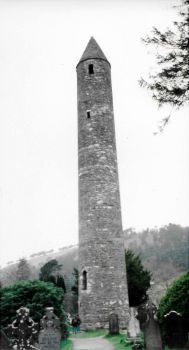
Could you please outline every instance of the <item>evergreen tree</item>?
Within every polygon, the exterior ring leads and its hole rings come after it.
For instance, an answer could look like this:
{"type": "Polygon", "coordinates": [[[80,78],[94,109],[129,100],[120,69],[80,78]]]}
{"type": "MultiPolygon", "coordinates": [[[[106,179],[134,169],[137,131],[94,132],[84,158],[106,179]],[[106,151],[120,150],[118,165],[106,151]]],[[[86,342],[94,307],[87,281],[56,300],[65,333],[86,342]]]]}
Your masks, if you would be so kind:
{"type": "Polygon", "coordinates": [[[63,276],[60,274],[60,270],[62,267],[62,265],[58,263],[59,262],[55,259],[53,259],[51,260],[41,267],[39,275],[39,279],[43,281],[50,282],[51,282],[56,285],[56,286],[62,288],[66,293],[66,288],[63,276]]]}
{"type": "Polygon", "coordinates": [[[16,275],[16,279],[20,281],[21,280],[29,280],[30,278],[31,272],[30,267],[26,259],[25,258],[21,258],[19,261],[17,268],[16,275]]]}
{"type": "Polygon", "coordinates": [[[78,288],[79,278],[79,274],[78,269],[77,269],[74,267],[73,273],[72,273],[74,277],[74,287],[73,285],[71,289],[78,297],[78,288]]]}
{"type": "Polygon", "coordinates": [[[129,303],[130,307],[134,307],[138,306],[142,303],[147,300],[147,291],[150,286],[151,274],[148,270],[145,270],[141,262],[140,256],[139,255],[135,255],[131,250],[126,250],[125,255],[126,266],[127,276],[128,287],[129,303]]]}
{"type": "MultiPolygon", "coordinates": [[[[158,102],[159,106],[166,104],[174,106],[178,108],[187,103],[189,99],[189,77],[188,73],[189,59],[188,53],[189,41],[189,33],[188,29],[189,21],[189,0],[181,0],[180,20],[173,23],[173,30],[169,29],[163,33],[156,28],[153,28],[152,36],[148,36],[143,40],[147,45],[152,44],[159,48],[161,50],[156,55],[156,59],[159,66],[158,72],[150,77],[149,81],[145,81],[142,77],[140,81],[140,85],[149,89],[152,93],[152,97],[158,102]]],[[[170,115],[164,119],[160,132],[169,120],[170,115]]]]}
{"type": "Polygon", "coordinates": [[[61,263],[60,265],[56,259],[52,259],[46,263],[41,267],[39,275],[39,279],[43,281],[49,281],[49,278],[52,276],[56,275],[60,270],[62,266],[61,263]]]}
{"type": "Polygon", "coordinates": [[[57,279],[55,281],[56,286],[62,288],[65,294],[66,292],[66,288],[63,276],[59,275],[57,275],[57,279]]]}

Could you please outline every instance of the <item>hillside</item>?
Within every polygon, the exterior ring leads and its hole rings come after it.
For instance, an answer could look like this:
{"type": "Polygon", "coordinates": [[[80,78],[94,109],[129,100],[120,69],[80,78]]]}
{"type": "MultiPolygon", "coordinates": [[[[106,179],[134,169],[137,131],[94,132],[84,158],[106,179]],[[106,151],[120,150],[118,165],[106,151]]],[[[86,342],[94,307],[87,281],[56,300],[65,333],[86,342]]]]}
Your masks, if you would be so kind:
{"type": "MultiPolygon", "coordinates": [[[[73,278],[72,273],[74,267],[77,267],[78,263],[78,246],[77,245],[73,246],[63,247],[57,251],[51,250],[46,252],[42,251],[31,255],[27,260],[30,266],[31,270],[31,274],[30,279],[38,279],[39,275],[40,268],[47,262],[55,258],[62,266],[61,272],[64,277],[68,289],[71,289],[73,283],[73,278]]],[[[0,274],[0,280],[3,285],[8,285],[14,283],[16,280],[16,272],[18,263],[10,262],[5,268],[1,269],[0,274]]]]}
{"type": "Polygon", "coordinates": [[[132,229],[126,230],[124,232],[125,247],[133,250],[136,254],[140,254],[143,263],[145,267],[153,273],[153,277],[154,281],[159,282],[166,281],[177,276],[183,272],[187,271],[189,267],[189,227],[184,228],[178,225],[172,224],[159,228],[155,229],[148,229],[138,233],[132,229]]]}
{"type": "MultiPolygon", "coordinates": [[[[136,254],[140,254],[144,266],[153,273],[153,280],[155,284],[159,286],[160,290],[164,290],[165,286],[169,285],[170,281],[188,269],[189,263],[189,228],[184,228],[178,225],[170,224],[167,226],[155,229],[148,229],[141,232],[137,232],[132,229],[124,230],[124,239],[126,249],[132,249],[136,254]]],[[[51,250],[47,252],[41,252],[31,255],[27,262],[30,264],[32,273],[31,278],[34,279],[38,278],[40,268],[49,260],[56,259],[62,264],[62,271],[68,291],[73,284],[73,277],[72,273],[74,267],[78,267],[78,246],[61,247],[58,251],[51,250]]],[[[15,282],[16,278],[16,272],[17,264],[11,264],[1,270],[0,280],[3,285],[7,285],[15,282]]]]}

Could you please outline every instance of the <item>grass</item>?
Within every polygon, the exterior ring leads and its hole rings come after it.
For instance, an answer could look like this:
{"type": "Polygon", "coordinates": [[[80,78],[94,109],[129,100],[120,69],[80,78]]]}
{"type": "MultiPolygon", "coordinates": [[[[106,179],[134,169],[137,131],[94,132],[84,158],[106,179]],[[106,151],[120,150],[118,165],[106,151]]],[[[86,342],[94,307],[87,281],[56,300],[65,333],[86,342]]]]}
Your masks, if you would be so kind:
{"type": "Polygon", "coordinates": [[[66,350],[73,350],[73,348],[72,341],[70,339],[66,339],[62,341],[61,342],[61,349],[66,350]]]}
{"type": "Polygon", "coordinates": [[[115,336],[108,335],[107,334],[105,338],[110,341],[113,345],[115,350],[132,350],[132,349],[131,345],[127,345],[124,343],[125,335],[120,334],[118,335],[113,335],[115,336]]]}

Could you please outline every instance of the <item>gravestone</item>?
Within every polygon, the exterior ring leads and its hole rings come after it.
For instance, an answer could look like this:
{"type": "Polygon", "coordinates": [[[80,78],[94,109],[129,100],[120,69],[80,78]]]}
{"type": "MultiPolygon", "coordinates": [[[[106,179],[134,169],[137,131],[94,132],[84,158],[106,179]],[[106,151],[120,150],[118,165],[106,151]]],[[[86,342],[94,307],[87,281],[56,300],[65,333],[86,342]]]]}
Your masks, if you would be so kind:
{"type": "Polygon", "coordinates": [[[60,350],[60,346],[61,334],[59,329],[60,323],[59,319],[54,313],[54,308],[52,307],[48,307],[50,308],[46,308],[46,313],[44,317],[41,320],[40,324],[42,328],[40,331],[39,336],[39,349],[42,350],[60,350]]]}
{"type": "Polygon", "coordinates": [[[33,349],[33,345],[35,337],[37,333],[37,328],[38,324],[34,322],[30,316],[29,315],[30,310],[27,308],[22,306],[21,308],[16,311],[16,318],[7,328],[8,335],[10,339],[10,343],[12,347],[15,346],[18,350],[33,349]]]}
{"type": "Polygon", "coordinates": [[[140,332],[140,328],[138,319],[136,317],[136,313],[135,308],[131,307],[130,310],[130,318],[129,322],[128,333],[130,338],[137,338],[139,336],[140,332]]]}
{"type": "Polygon", "coordinates": [[[144,340],[146,348],[146,350],[162,350],[162,343],[160,329],[159,324],[156,318],[156,313],[157,309],[155,305],[149,300],[148,302],[141,307],[139,312],[139,316],[138,316],[141,323],[141,328],[144,332],[144,340]]]}
{"type": "Polygon", "coordinates": [[[187,341],[187,330],[185,330],[184,324],[184,320],[181,314],[173,310],[164,316],[165,319],[166,335],[165,341],[167,345],[171,348],[185,348],[185,345],[187,341]]]}
{"type": "Polygon", "coordinates": [[[119,334],[119,324],[118,315],[114,313],[112,313],[111,315],[110,313],[109,320],[109,334],[111,335],[115,335],[119,334]]]}

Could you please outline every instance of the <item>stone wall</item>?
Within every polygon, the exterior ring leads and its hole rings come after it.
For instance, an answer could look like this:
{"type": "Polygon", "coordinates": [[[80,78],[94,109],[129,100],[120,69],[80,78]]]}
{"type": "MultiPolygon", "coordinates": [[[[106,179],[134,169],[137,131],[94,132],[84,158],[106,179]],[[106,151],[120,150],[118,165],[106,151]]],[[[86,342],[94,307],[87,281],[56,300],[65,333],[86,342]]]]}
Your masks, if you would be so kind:
{"type": "Polygon", "coordinates": [[[127,289],[121,214],[116,148],[113,107],[111,81],[110,64],[106,60],[97,58],[80,61],[77,67],[78,91],[78,140],[79,174],[79,279],[79,311],[82,322],[83,329],[104,327],[108,327],[108,318],[110,313],[114,312],[118,314],[121,327],[126,327],[129,318],[128,307],[128,294],[127,289]],[[83,270],[87,275],[87,288],[83,290],[83,270]],[[93,65],[94,73],[90,75],[89,70],[89,64],[93,65]]]}

